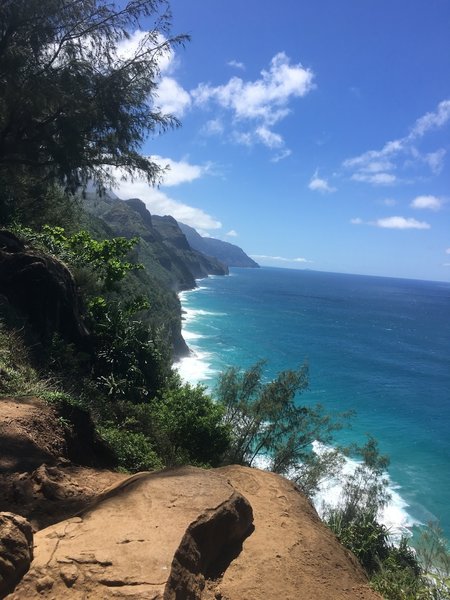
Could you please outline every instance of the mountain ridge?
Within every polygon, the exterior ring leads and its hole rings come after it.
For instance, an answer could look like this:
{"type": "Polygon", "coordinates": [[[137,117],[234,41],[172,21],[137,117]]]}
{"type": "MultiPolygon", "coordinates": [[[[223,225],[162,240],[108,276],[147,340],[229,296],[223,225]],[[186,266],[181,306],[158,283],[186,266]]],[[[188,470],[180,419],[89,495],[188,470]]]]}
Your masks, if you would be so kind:
{"type": "Polygon", "coordinates": [[[229,267],[259,268],[259,265],[252,259],[238,246],[215,238],[202,236],[193,228],[181,222],[178,222],[179,227],[186,237],[191,247],[200,252],[208,256],[213,257],[223,262],[229,267]]]}

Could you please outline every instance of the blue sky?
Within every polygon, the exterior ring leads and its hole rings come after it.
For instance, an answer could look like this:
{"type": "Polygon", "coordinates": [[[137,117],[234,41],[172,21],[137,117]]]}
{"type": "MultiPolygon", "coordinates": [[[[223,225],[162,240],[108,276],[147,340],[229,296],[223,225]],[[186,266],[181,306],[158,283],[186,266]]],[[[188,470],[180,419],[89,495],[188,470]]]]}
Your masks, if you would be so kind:
{"type": "Polygon", "coordinates": [[[277,4],[263,0],[172,0],[173,33],[190,33],[192,40],[164,61],[156,105],[180,118],[183,127],[148,140],[143,151],[171,167],[160,189],[151,189],[142,182],[121,182],[116,192],[121,197],[140,196],[154,214],[171,214],[206,234],[236,243],[263,265],[450,281],[450,2],[446,0],[281,0],[277,4]]]}

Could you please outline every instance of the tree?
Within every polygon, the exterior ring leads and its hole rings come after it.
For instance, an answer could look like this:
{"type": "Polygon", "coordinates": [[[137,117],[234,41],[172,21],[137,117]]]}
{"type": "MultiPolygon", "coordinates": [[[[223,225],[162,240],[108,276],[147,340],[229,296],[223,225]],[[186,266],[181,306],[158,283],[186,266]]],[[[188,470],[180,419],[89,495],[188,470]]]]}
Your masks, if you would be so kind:
{"type": "Polygon", "coordinates": [[[160,112],[154,104],[161,59],[171,53],[174,47],[185,42],[188,36],[170,37],[171,16],[166,0],[129,0],[122,5],[104,0],[3,0],[0,7],[0,159],[1,207],[5,213],[18,198],[18,190],[37,201],[46,191],[45,183],[59,181],[72,191],[91,178],[102,184],[111,182],[110,167],[118,167],[127,175],[143,174],[152,185],[157,181],[162,168],[139,152],[147,135],[178,125],[176,118],[160,112]],[[143,18],[151,21],[151,30],[141,34],[134,50],[123,51],[123,42],[130,41],[130,32],[138,29],[143,18]]]}
{"type": "Polygon", "coordinates": [[[312,445],[313,441],[329,442],[333,431],[342,428],[340,424],[324,413],[320,406],[307,407],[296,402],[297,395],[308,388],[308,369],[305,365],[296,371],[288,370],[279,373],[273,381],[263,382],[263,363],[258,363],[245,372],[231,368],[220,375],[216,391],[217,400],[225,409],[224,422],[230,427],[232,439],[231,446],[226,458],[227,462],[253,466],[257,457],[264,457],[268,460],[270,470],[284,475],[293,469],[298,469],[297,481],[301,486],[305,482],[305,491],[310,491],[315,487],[325,468],[335,464],[335,460],[326,461],[314,453],[312,445]],[[321,467],[317,469],[319,462],[321,467]]]}
{"type": "Polygon", "coordinates": [[[223,423],[223,408],[212,400],[206,392],[206,388],[200,385],[193,386],[183,382],[175,375],[165,388],[160,391],[153,404],[153,416],[158,446],[163,454],[166,464],[191,463],[217,466],[220,462],[224,453],[229,446],[230,436],[229,428],[223,423]]]}

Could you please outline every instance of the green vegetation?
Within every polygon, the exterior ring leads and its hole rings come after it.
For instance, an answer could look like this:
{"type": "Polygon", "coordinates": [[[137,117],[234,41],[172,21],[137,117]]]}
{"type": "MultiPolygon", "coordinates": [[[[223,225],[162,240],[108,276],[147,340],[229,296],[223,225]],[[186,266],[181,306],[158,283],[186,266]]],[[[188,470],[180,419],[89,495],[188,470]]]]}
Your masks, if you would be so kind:
{"type": "Polygon", "coordinates": [[[114,284],[122,280],[129,271],[144,268],[139,264],[128,262],[125,258],[138,242],[138,238],[127,239],[122,237],[118,237],[110,239],[94,240],[87,231],[81,230],[68,236],[63,227],[53,226],[46,224],[38,231],[25,227],[16,226],[13,229],[20,237],[38,248],[44,249],[62,261],[71,265],[74,270],[84,269],[86,265],[96,276],[102,291],[113,290],[114,284]]]}
{"type": "Polygon", "coordinates": [[[41,394],[49,388],[49,382],[42,378],[37,371],[31,364],[29,352],[19,331],[11,328],[7,327],[0,321],[0,395],[5,396],[37,395],[41,394]]]}
{"type": "Polygon", "coordinates": [[[335,431],[341,429],[342,423],[349,415],[341,414],[335,419],[325,413],[320,405],[310,407],[299,405],[296,399],[308,386],[308,369],[305,365],[296,370],[287,370],[279,373],[273,381],[263,383],[263,363],[258,363],[244,372],[232,367],[220,375],[215,393],[217,400],[225,409],[224,421],[231,429],[231,444],[225,456],[228,462],[253,466],[257,459],[265,458],[270,470],[283,474],[289,474],[294,468],[296,481],[305,492],[311,494],[325,475],[330,475],[339,464],[337,451],[331,451],[321,456],[313,452],[312,442],[316,441],[324,443],[330,442],[335,431]]]}
{"type": "Polygon", "coordinates": [[[153,106],[152,100],[156,91],[160,60],[171,52],[172,47],[186,42],[187,36],[170,36],[170,13],[164,0],[130,0],[121,7],[113,3],[96,0],[81,0],[74,2],[59,0],[4,0],[0,8],[0,73],[2,88],[0,107],[0,212],[4,218],[26,217],[29,210],[36,214],[43,205],[50,183],[61,182],[73,192],[90,178],[102,184],[112,181],[111,167],[132,175],[137,173],[145,175],[150,183],[157,181],[162,169],[138,151],[149,134],[165,130],[178,124],[174,116],[162,114],[153,106]],[[129,31],[138,30],[142,18],[148,19],[147,28],[151,29],[143,36],[134,52],[121,53],[120,43],[129,39],[129,31]]]}
{"type": "Polygon", "coordinates": [[[389,531],[379,520],[380,511],[388,503],[387,483],[384,474],[389,462],[387,458],[379,454],[377,444],[373,438],[369,438],[367,444],[358,450],[363,460],[344,483],[342,497],[339,505],[326,511],[325,520],[342,544],[354,553],[369,576],[372,587],[387,600],[440,600],[450,599],[450,549],[440,530],[431,525],[423,529],[415,551],[410,545],[407,538],[403,537],[396,543],[391,540],[389,531]]]}
{"type": "MultiPolygon", "coordinates": [[[[56,330],[51,340],[40,338],[25,317],[2,299],[0,307],[0,395],[38,395],[57,405],[81,407],[90,412],[99,434],[113,452],[118,468],[134,471],[188,463],[211,466],[232,462],[251,466],[263,456],[274,472],[292,475],[303,490],[311,496],[323,478],[338,471],[341,463],[339,449],[314,453],[312,442],[330,443],[349,415],[327,416],[321,407],[298,405],[297,398],[308,386],[308,367],[283,371],[272,381],[265,382],[262,363],[244,372],[231,368],[220,376],[214,399],[201,387],[182,383],[172,368],[172,352],[180,324],[180,306],[174,290],[189,286],[194,277],[178,254],[170,254],[159,236],[137,209],[92,193],[81,199],[79,191],[91,178],[101,188],[118,168],[129,175],[143,173],[151,184],[158,180],[161,168],[138,152],[146,135],[177,125],[176,119],[153,108],[159,60],[187,36],[170,37],[170,15],[163,0],[130,0],[120,8],[100,0],[4,0],[0,7],[0,219],[33,249],[50,254],[67,265],[74,278],[83,302],[82,316],[89,332],[84,343],[69,342],[56,330]],[[126,29],[138,30],[140,17],[152,18],[155,27],[142,39],[133,56],[120,57],[119,43],[129,38],[126,29]]],[[[391,543],[388,531],[378,521],[379,511],[388,500],[384,475],[388,460],[380,455],[372,439],[359,452],[364,460],[345,484],[342,505],[328,511],[327,521],[342,543],[356,555],[369,575],[373,586],[388,600],[449,599],[450,553],[440,531],[433,526],[425,530],[414,553],[404,538],[397,547],[391,543]]]]}
{"type": "Polygon", "coordinates": [[[115,454],[119,466],[122,470],[136,472],[146,470],[157,470],[163,468],[164,465],[160,458],[153,448],[147,437],[142,433],[136,433],[115,427],[100,427],[99,432],[101,437],[115,454]]]}

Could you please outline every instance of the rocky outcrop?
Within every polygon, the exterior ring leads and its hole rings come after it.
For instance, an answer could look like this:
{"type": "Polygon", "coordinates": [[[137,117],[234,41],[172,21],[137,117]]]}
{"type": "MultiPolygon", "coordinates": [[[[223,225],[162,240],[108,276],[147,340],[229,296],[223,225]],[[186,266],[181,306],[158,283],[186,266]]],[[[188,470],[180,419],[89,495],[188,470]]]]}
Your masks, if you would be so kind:
{"type": "Polygon", "coordinates": [[[151,215],[143,202],[136,198],[125,200],[114,198],[106,194],[101,197],[94,194],[86,194],[84,201],[86,210],[90,213],[103,219],[116,235],[123,236],[129,238],[138,236],[142,240],[137,249],[137,258],[146,268],[150,272],[159,272],[161,283],[167,285],[176,292],[194,288],[196,278],[205,277],[209,274],[225,275],[228,271],[226,266],[215,258],[207,257],[191,247],[174,218],[170,216],[159,216],[151,215]]]}
{"type": "Polygon", "coordinates": [[[175,255],[188,270],[195,279],[203,278],[209,275],[228,275],[228,267],[223,263],[217,259],[211,256],[207,256],[191,247],[175,219],[170,216],[154,216],[152,217],[154,227],[160,234],[165,245],[172,250],[175,255]]]}
{"type": "Polygon", "coordinates": [[[76,516],[40,531],[35,536],[35,557],[29,571],[8,598],[14,600],[41,598],[89,599],[218,600],[265,600],[272,597],[292,600],[380,600],[379,596],[369,588],[366,577],[354,558],[337,541],[333,535],[321,522],[312,506],[293,484],[278,475],[253,469],[234,466],[213,470],[188,467],[151,474],[137,474],[105,491],[92,505],[76,516]]]}
{"type": "Polygon", "coordinates": [[[252,530],[252,511],[247,501],[219,474],[189,467],[155,474],[139,474],[106,491],[95,504],[78,516],[38,532],[35,537],[35,558],[30,570],[10,597],[13,600],[39,598],[45,590],[55,598],[139,598],[196,599],[201,597],[207,579],[223,556],[231,556],[252,530]]]}
{"type": "Polygon", "coordinates": [[[191,248],[175,220],[170,217],[156,217],[150,214],[143,202],[136,198],[121,200],[108,194],[101,195],[91,192],[86,192],[84,200],[84,206],[89,217],[85,226],[89,229],[97,222],[103,223],[109,230],[102,235],[140,238],[132,257],[146,269],[130,273],[128,279],[134,293],[148,297],[152,309],[142,316],[154,328],[163,332],[172,344],[174,359],[190,354],[181,333],[181,305],[177,293],[181,291],[196,288],[195,278],[205,277],[209,274],[225,274],[228,270],[216,260],[205,257],[191,248]]]}
{"type": "Polygon", "coordinates": [[[366,575],[354,556],[338,543],[334,535],[322,522],[310,502],[291,482],[276,474],[238,466],[229,466],[218,470],[238,492],[246,497],[253,508],[255,531],[246,541],[241,554],[230,565],[209,595],[205,595],[201,600],[211,600],[218,598],[229,600],[261,600],[271,598],[281,598],[285,600],[381,600],[379,596],[369,588],[366,575]]]}
{"type": "Polygon", "coordinates": [[[62,263],[49,255],[27,248],[18,238],[8,231],[0,231],[0,294],[16,309],[23,315],[41,339],[49,339],[55,331],[70,341],[79,343],[87,338],[88,333],[82,319],[76,286],[71,273],[62,263]]]}
{"type": "MultiPolygon", "coordinates": [[[[0,473],[20,473],[33,471],[44,463],[56,465],[57,459],[66,453],[66,444],[63,429],[58,419],[56,411],[39,399],[31,397],[17,399],[7,398],[0,398],[0,473]]],[[[5,510],[0,504],[0,510],[5,510]]]]}
{"type": "Polygon", "coordinates": [[[33,556],[33,535],[30,523],[22,517],[8,512],[2,512],[0,515],[0,598],[3,598],[6,594],[14,589],[14,587],[28,570],[33,556]]]}
{"type": "Polygon", "coordinates": [[[153,473],[140,473],[130,477],[110,471],[75,466],[62,456],[67,451],[66,426],[57,420],[54,410],[37,399],[0,399],[0,509],[25,516],[34,528],[34,558],[28,571],[13,591],[11,587],[27,570],[31,556],[30,527],[16,515],[0,523],[0,579],[10,586],[9,600],[30,600],[40,598],[56,600],[111,600],[265,600],[276,598],[287,600],[382,600],[369,588],[366,576],[354,557],[340,545],[332,533],[321,521],[309,501],[291,482],[276,474],[238,466],[207,470],[187,467],[153,473]]]}

